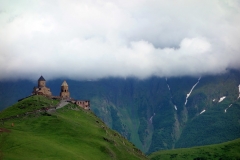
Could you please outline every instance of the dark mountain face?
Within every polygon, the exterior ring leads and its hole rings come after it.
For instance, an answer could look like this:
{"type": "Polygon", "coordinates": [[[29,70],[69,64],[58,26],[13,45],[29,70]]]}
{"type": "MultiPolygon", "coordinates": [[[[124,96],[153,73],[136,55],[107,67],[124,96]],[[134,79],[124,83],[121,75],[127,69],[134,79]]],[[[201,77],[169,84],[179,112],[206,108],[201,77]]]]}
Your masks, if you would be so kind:
{"type": "MultiPolygon", "coordinates": [[[[240,72],[236,71],[232,71],[222,75],[198,77],[198,78],[189,77],[167,78],[169,79],[153,77],[145,80],[140,80],[133,78],[122,79],[120,78],[110,78],[93,81],[79,81],[67,80],[71,97],[77,99],[87,99],[91,101],[91,109],[105,122],[113,129],[118,131],[138,147],[145,152],[150,153],[157,150],[196,146],[223,142],[240,137],[240,97],[239,99],[240,72]]],[[[31,93],[34,84],[28,81],[21,81],[12,83],[0,82],[0,90],[6,92],[1,92],[0,99],[2,108],[12,104],[18,99],[25,97],[31,93]]],[[[47,86],[51,88],[53,95],[59,95],[62,80],[55,80],[53,81],[47,81],[47,86]]]]}

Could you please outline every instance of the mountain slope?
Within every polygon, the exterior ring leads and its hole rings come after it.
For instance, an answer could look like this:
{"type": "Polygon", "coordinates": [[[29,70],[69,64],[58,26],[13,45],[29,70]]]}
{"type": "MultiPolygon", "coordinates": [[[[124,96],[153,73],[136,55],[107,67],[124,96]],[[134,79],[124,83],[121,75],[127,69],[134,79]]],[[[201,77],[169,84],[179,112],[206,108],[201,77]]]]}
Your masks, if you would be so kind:
{"type": "Polygon", "coordinates": [[[223,142],[235,139],[240,137],[240,132],[238,132],[240,126],[239,122],[240,116],[240,99],[237,99],[239,92],[240,76],[239,71],[231,71],[223,75],[207,76],[199,78],[190,77],[162,78],[153,77],[145,80],[140,80],[132,78],[126,79],[105,79],[94,82],[81,82],[81,84],[74,83],[73,95],[79,97],[88,96],[91,101],[91,106],[94,112],[106,122],[110,127],[115,129],[130,140],[145,152],[151,153],[158,150],[205,145],[223,142]],[[84,90],[84,92],[74,93],[77,89],[84,90]],[[226,97],[223,101],[219,102],[221,97],[226,97]],[[94,92],[87,89],[94,88],[94,92]],[[228,108],[226,113],[224,110],[228,108]]]}
{"type": "MultiPolygon", "coordinates": [[[[13,108],[18,108],[23,105],[21,103],[17,103],[10,109],[8,108],[0,113],[2,119],[11,116],[19,115],[19,117],[14,117],[4,120],[4,125],[1,125],[0,134],[0,150],[1,158],[6,159],[82,159],[147,159],[140,150],[135,147],[119,134],[116,132],[110,129],[98,118],[90,111],[86,111],[73,104],[69,104],[61,109],[54,111],[50,114],[44,111],[38,112],[32,112],[27,115],[22,115],[20,110],[17,112],[13,112],[13,108]]],[[[42,102],[46,102],[47,98],[41,97],[41,102],[35,103],[30,96],[29,98],[23,101],[31,101],[33,104],[42,106],[42,102]]],[[[47,105],[42,107],[49,106],[47,105]]]]}
{"type": "Polygon", "coordinates": [[[0,82],[0,110],[2,110],[7,107],[12,105],[17,102],[17,100],[27,96],[31,95],[32,90],[35,84],[32,82],[28,80],[19,80],[17,81],[4,81],[0,82]]]}
{"type": "Polygon", "coordinates": [[[205,146],[199,147],[188,148],[169,150],[165,150],[152,153],[149,157],[152,160],[158,160],[162,159],[167,160],[174,160],[172,159],[181,160],[196,160],[219,159],[229,159],[227,160],[236,159],[240,159],[240,152],[239,154],[240,146],[240,139],[237,139],[235,140],[219,144],[205,146]]]}
{"type": "MultiPolygon", "coordinates": [[[[144,152],[149,153],[160,150],[205,145],[219,143],[235,139],[240,137],[240,132],[238,132],[240,125],[240,100],[239,95],[240,75],[240,71],[233,71],[233,70],[221,75],[197,77],[182,77],[164,78],[152,77],[147,79],[141,80],[134,78],[109,78],[92,81],[81,81],[67,80],[71,97],[78,99],[87,99],[91,101],[91,110],[99,117],[111,128],[116,130],[133,143],[144,152]]],[[[50,87],[53,94],[58,96],[62,80],[55,80],[53,81],[47,81],[47,86],[50,87]]],[[[4,95],[1,96],[0,101],[4,100],[4,95]]],[[[18,88],[20,93],[23,88],[18,88]]],[[[2,90],[5,90],[2,83],[2,90]]]]}

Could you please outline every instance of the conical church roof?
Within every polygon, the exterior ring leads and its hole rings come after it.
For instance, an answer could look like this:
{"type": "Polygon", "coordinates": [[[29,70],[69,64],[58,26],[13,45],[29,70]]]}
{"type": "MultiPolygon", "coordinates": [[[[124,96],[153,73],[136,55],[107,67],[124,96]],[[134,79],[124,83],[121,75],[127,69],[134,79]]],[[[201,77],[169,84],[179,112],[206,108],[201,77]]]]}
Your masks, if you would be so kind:
{"type": "Polygon", "coordinates": [[[66,83],[65,79],[61,86],[68,86],[67,81],[66,83]]]}
{"type": "Polygon", "coordinates": [[[40,81],[47,81],[43,78],[42,74],[41,77],[37,80],[40,81]]]}

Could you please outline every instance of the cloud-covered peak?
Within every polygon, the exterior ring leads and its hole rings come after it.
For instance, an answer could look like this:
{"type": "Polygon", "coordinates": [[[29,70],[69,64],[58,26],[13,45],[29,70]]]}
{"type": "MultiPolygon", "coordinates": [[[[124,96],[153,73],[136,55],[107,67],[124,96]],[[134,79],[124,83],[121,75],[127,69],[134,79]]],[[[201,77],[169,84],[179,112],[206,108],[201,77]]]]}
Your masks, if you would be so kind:
{"type": "Polygon", "coordinates": [[[42,74],[48,79],[52,78],[65,77],[76,79],[90,79],[101,78],[111,76],[123,77],[134,76],[140,78],[145,78],[153,75],[163,77],[191,75],[196,76],[207,74],[215,74],[224,72],[228,68],[239,68],[240,50],[239,40],[240,38],[240,5],[238,1],[219,1],[215,0],[209,1],[205,0],[201,1],[194,0],[166,1],[141,0],[125,1],[108,1],[104,0],[94,1],[81,1],[71,0],[49,1],[45,0],[41,1],[1,1],[0,10],[0,79],[23,78],[35,79],[42,74]]]}

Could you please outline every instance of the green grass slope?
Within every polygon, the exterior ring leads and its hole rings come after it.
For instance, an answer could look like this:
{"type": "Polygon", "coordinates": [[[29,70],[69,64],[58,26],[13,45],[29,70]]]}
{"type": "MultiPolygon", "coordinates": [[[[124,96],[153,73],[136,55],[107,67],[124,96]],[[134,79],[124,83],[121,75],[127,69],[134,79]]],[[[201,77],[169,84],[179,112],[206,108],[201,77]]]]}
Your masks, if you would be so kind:
{"type": "Polygon", "coordinates": [[[0,112],[0,119],[12,116],[14,116],[22,114],[43,108],[45,108],[55,106],[59,103],[59,100],[56,100],[50,99],[46,97],[39,95],[34,95],[36,96],[31,96],[27,98],[22,100],[15,104],[9,107],[4,109],[4,110],[0,112]]]}
{"type": "Polygon", "coordinates": [[[224,160],[235,160],[240,159],[240,138],[235,140],[219,144],[196,147],[179,149],[169,150],[164,150],[152,153],[149,157],[152,160],[158,160],[162,159],[167,160],[173,159],[182,160],[209,160],[213,159],[224,160]]]}
{"type": "MultiPolygon", "coordinates": [[[[118,133],[110,129],[98,118],[90,111],[84,110],[73,104],[68,104],[68,105],[50,114],[43,112],[38,112],[15,118],[6,120],[0,124],[0,159],[17,159],[21,160],[34,159],[90,159],[147,159],[142,152],[124,138],[118,133]]],[[[6,116],[4,115],[13,116],[22,112],[23,111],[16,109],[25,101],[16,104],[0,113],[1,118],[6,116]],[[17,111],[14,111],[14,107],[17,111]]],[[[32,108],[37,109],[33,107],[34,101],[29,98],[25,100],[32,104],[32,108]]],[[[46,98],[42,97],[42,101],[48,101],[46,98]]],[[[36,102],[36,106],[40,104],[36,102]]],[[[34,100],[37,97],[33,97],[34,100]]]]}

